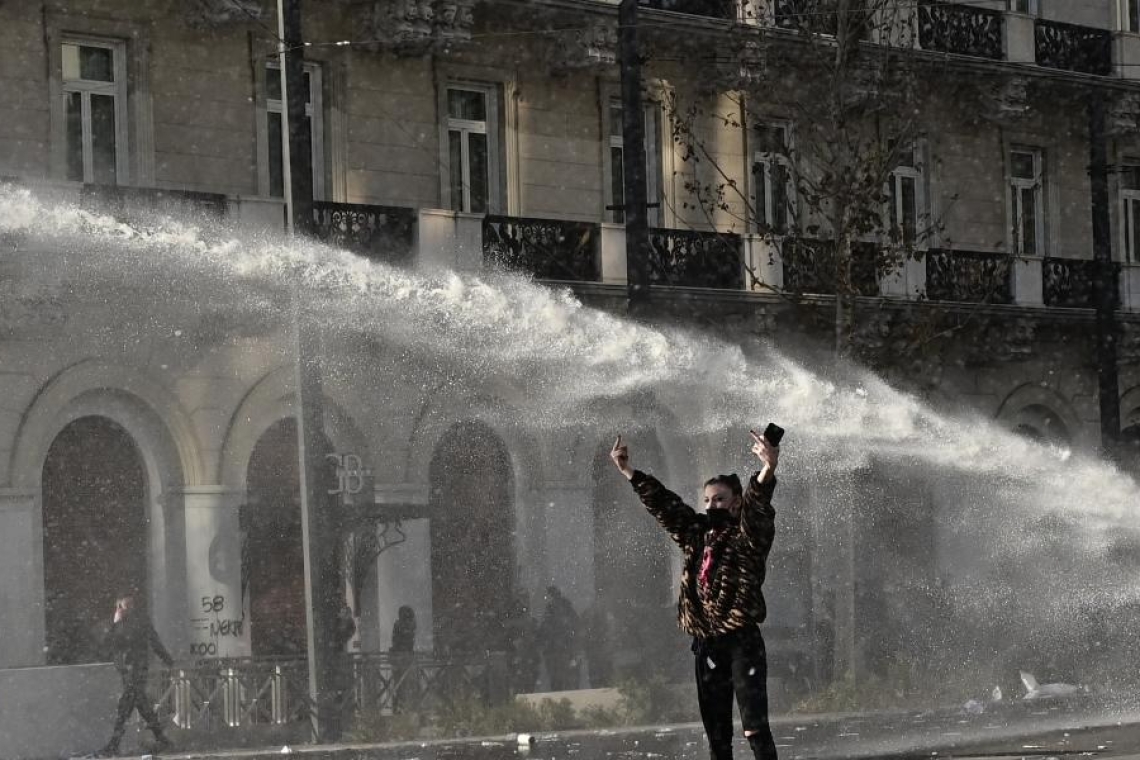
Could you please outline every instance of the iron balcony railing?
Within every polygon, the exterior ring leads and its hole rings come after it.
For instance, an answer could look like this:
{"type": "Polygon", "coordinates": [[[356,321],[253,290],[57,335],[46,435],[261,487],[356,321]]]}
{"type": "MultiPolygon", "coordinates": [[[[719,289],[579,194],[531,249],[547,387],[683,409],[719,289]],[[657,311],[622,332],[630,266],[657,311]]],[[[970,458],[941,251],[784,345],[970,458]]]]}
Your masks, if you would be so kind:
{"type": "Polygon", "coordinates": [[[737,18],[736,0],[639,0],[639,5],[646,8],[724,20],[732,20],[737,18]]]}
{"type": "MultiPolygon", "coordinates": [[[[837,291],[837,264],[834,241],[803,238],[786,238],[780,245],[785,292],[799,294],[835,295],[837,291]]],[[[873,243],[857,242],[852,244],[849,294],[864,296],[877,296],[880,292],[877,273],[877,246],[873,243]]]]}
{"type": "MultiPolygon", "coordinates": [[[[1046,306],[1066,308],[1096,308],[1096,278],[1100,264],[1094,260],[1046,257],[1042,263],[1043,289],[1043,300],[1046,306]]],[[[1119,290],[1114,288],[1112,294],[1113,309],[1119,307],[1119,290]]],[[[1118,277],[1121,267],[1119,263],[1112,263],[1118,277]]]]}
{"type": "Polygon", "coordinates": [[[926,295],[928,299],[939,301],[1009,304],[1013,302],[1011,257],[1007,253],[937,249],[932,249],[926,252],[926,295]]]}
{"type": "Polygon", "coordinates": [[[529,274],[538,279],[594,282],[601,281],[600,225],[595,223],[488,215],[483,219],[482,240],[484,263],[529,274]]]}
{"type": "Polygon", "coordinates": [[[80,206],[86,210],[107,215],[128,224],[145,226],[162,217],[195,220],[220,220],[225,216],[227,209],[226,195],[193,191],[127,186],[85,184],[80,191],[80,206]]]}
{"type": "Polygon", "coordinates": [[[1112,34],[1106,30],[1040,19],[1035,20],[1035,60],[1039,66],[1104,76],[1112,73],[1112,34]]]}
{"type": "Polygon", "coordinates": [[[944,0],[920,0],[918,7],[918,32],[920,47],[925,50],[999,60],[1004,59],[1003,30],[1003,16],[1002,11],[979,7],[975,4],[948,2],[944,0]]]}
{"type": "Polygon", "coordinates": [[[409,263],[414,253],[417,212],[410,208],[327,202],[319,201],[313,203],[313,219],[317,238],[335,247],[347,250],[372,260],[393,264],[409,263]]]}
{"type": "Polygon", "coordinates": [[[743,245],[740,235],[708,231],[654,228],[650,230],[650,282],[655,285],[741,290],[744,286],[743,245]]]}

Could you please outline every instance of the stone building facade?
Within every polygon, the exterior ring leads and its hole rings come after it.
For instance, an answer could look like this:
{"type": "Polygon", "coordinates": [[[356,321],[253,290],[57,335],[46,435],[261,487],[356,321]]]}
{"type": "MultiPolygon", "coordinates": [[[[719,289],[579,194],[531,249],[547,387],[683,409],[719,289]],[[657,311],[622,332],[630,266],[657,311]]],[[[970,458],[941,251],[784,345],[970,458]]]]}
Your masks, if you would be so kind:
{"type": "MultiPolygon", "coordinates": [[[[185,313],[145,292],[110,310],[104,292],[80,288],[50,264],[53,252],[16,242],[6,246],[0,283],[0,569],[0,692],[43,696],[91,687],[89,633],[118,585],[142,583],[159,633],[185,659],[296,654],[304,638],[296,491],[295,379],[290,327],[185,313]],[[256,524],[274,539],[242,542],[256,524]]],[[[1126,0],[916,4],[908,53],[937,72],[918,109],[924,126],[912,163],[891,176],[914,190],[903,213],[940,222],[919,255],[880,279],[859,299],[856,349],[862,359],[940,408],[970,411],[1047,440],[1092,451],[1100,440],[1089,279],[1092,239],[1085,91],[1101,91],[1109,102],[1113,249],[1120,266],[1121,416],[1127,431],[1140,430],[1140,369],[1135,311],[1140,308],[1140,134],[1140,20],[1126,0]]],[[[615,3],[591,0],[513,4],[496,0],[310,0],[305,8],[306,63],[318,228],[329,242],[429,271],[507,264],[570,287],[588,304],[620,312],[627,280],[622,220],[620,107],[615,3]]],[[[423,650],[470,647],[477,606],[506,612],[523,599],[537,615],[546,585],[560,586],[579,610],[623,611],[636,635],[668,618],[677,560],[644,517],[621,512],[626,493],[605,468],[606,441],[534,437],[504,423],[523,390],[504,383],[456,389],[364,342],[326,355],[325,434],[332,449],[369,473],[367,500],[399,518],[399,543],[376,557],[357,612],[361,651],[384,651],[400,604],[417,609],[423,650]],[[464,535],[480,535],[486,553],[447,553],[464,535]],[[480,456],[457,468],[455,438],[476,443],[480,456]],[[638,552],[623,554],[615,536],[631,536],[638,552]],[[368,371],[337,356],[372,356],[368,371]]],[[[281,100],[274,60],[276,19],[268,2],[226,1],[37,0],[0,6],[0,178],[41,195],[123,215],[144,208],[220,217],[252,234],[281,231],[281,100]]],[[[764,39],[790,33],[739,7],[660,1],[645,4],[649,192],[658,269],[646,317],[743,338],[746,352],[760,340],[828,344],[830,293],[757,227],[755,204],[731,200],[711,211],[692,195],[716,165],[754,201],[769,176],[760,133],[777,124],[791,140],[798,126],[760,102],[734,120],[715,116],[738,103],[686,59],[710,48],[736,51],[741,33],[764,39]],[[680,103],[699,103],[709,161],[688,162],[672,127],[680,103]]],[[[888,583],[818,529],[811,511],[792,517],[773,561],[773,631],[784,631],[815,672],[868,666],[869,610],[861,611],[859,589],[888,583]]],[[[717,468],[733,444],[662,427],[635,440],[646,465],[672,484],[692,483],[717,468]]],[[[938,511],[950,498],[879,473],[868,481],[868,500],[921,501],[927,517],[903,530],[919,573],[937,574],[938,511]]],[[[93,734],[81,722],[53,738],[75,751],[93,734]]],[[[42,733],[14,740],[13,755],[46,754],[42,733]]],[[[826,505],[831,496],[789,483],[788,499],[826,505]]],[[[738,54],[749,76],[771,75],[773,64],[738,54]]],[[[647,399],[666,420],[686,398],[647,399]]],[[[0,723],[45,724],[7,711],[0,723]]]]}

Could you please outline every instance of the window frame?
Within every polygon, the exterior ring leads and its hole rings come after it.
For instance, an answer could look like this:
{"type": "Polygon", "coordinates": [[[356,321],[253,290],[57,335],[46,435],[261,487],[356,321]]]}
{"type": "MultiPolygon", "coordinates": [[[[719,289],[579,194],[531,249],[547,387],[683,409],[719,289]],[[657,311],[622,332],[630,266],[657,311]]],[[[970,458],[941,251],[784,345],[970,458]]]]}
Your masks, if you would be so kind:
{"type": "Polygon", "coordinates": [[[1140,203],[1140,180],[1134,188],[1126,188],[1126,176],[1129,171],[1134,172],[1138,180],[1140,179],[1140,159],[1128,157],[1121,164],[1121,172],[1118,190],[1119,197],[1120,230],[1122,259],[1125,263],[1134,264],[1140,263],[1140,203]]]}
{"type": "MultiPolygon", "coordinates": [[[[648,100],[643,103],[646,161],[645,174],[646,178],[647,220],[649,228],[660,228],[663,223],[662,207],[664,166],[662,147],[662,130],[661,105],[655,100],[648,100]]],[[[624,196],[624,182],[625,150],[623,133],[613,134],[611,130],[611,112],[615,104],[621,112],[621,98],[612,92],[605,94],[603,100],[602,119],[605,136],[603,143],[603,217],[607,223],[624,224],[624,211],[612,208],[616,203],[613,191],[614,174],[613,149],[618,147],[622,152],[623,174],[621,178],[624,196]]]]}
{"type": "Polygon", "coordinates": [[[1119,24],[1120,31],[1132,33],[1140,33],[1140,0],[1119,0],[1118,4],[1119,24]]]}
{"type": "Polygon", "coordinates": [[[798,194],[794,163],[791,158],[794,142],[791,122],[783,119],[757,119],[748,126],[750,135],[761,127],[780,129],[783,133],[784,155],[758,149],[750,151],[752,157],[748,171],[750,204],[754,211],[750,220],[750,228],[755,232],[761,234],[769,233],[780,237],[794,235],[798,227],[798,194]],[[772,167],[776,164],[782,165],[786,173],[785,201],[787,206],[784,229],[778,229],[768,221],[775,216],[772,176],[772,167]],[[757,200],[758,183],[757,166],[764,167],[762,180],[764,184],[764,208],[760,209],[757,200]],[[762,210],[764,221],[759,218],[762,210]]]}
{"type": "MultiPolygon", "coordinates": [[[[503,129],[504,119],[502,109],[505,98],[504,84],[497,82],[455,77],[446,80],[438,90],[440,142],[441,207],[460,213],[476,213],[497,214],[503,212],[504,204],[502,179],[505,171],[503,148],[505,137],[503,129]],[[462,181],[463,197],[458,205],[452,197],[451,182],[453,169],[450,157],[450,135],[453,126],[463,134],[485,134],[487,145],[487,200],[485,212],[469,212],[470,188],[469,181],[462,181]],[[454,89],[478,92],[485,96],[485,117],[483,121],[453,119],[449,112],[449,92],[454,89]]],[[[469,180],[470,166],[466,164],[460,167],[460,172],[469,180]]],[[[465,156],[469,141],[463,140],[465,156]]]]}
{"type": "Polygon", "coordinates": [[[114,99],[115,129],[115,185],[129,184],[130,150],[127,98],[128,92],[127,42],[119,39],[68,33],[60,35],[55,48],[59,57],[59,102],[62,128],[63,174],[65,179],[90,184],[95,182],[93,140],[90,103],[92,95],[109,96],[114,99]],[[112,69],[114,80],[109,82],[79,79],[67,79],[63,70],[63,52],[66,45],[106,49],[112,52],[112,69]],[[74,179],[68,174],[67,98],[74,93],[81,94],[81,149],[83,168],[83,179],[74,179]]]}
{"type": "MultiPolygon", "coordinates": [[[[310,126],[312,183],[314,200],[325,200],[327,196],[325,154],[324,97],[324,73],[322,62],[306,60],[303,65],[305,73],[309,74],[310,82],[309,101],[306,105],[306,115],[309,119],[310,126]]],[[[278,198],[283,196],[273,196],[271,164],[273,157],[270,153],[269,128],[270,114],[282,114],[284,100],[270,98],[268,92],[268,77],[281,75],[279,61],[271,60],[266,62],[261,72],[262,80],[258,89],[261,97],[262,145],[259,152],[263,169],[259,173],[259,185],[264,196],[278,198]]],[[[283,131],[282,140],[288,139],[283,131]]]]}
{"type": "Polygon", "coordinates": [[[1036,17],[1040,15],[1040,9],[1039,0],[1007,0],[1007,12],[1014,13],[1036,17]],[[1026,9],[1022,10],[1018,7],[1023,3],[1026,9]]]}
{"type": "Polygon", "coordinates": [[[924,221],[927,216],[925,178],[925,165],[923,147],[920,142],[916,142],[909,147],[912,158],[910,164],[899,163],[889,172],[887,194],[889,207],[888,212],[892,235],[899,226],[904,215],[902,187],[904,180],[912,180],[914,185],[914,206],[912,218],[914,229],[914,240],[907,241],[905,235],[905,226],[899,239],[902,244],[917,250],[922,250],[928,247],[927,237],[924,233],[924,221]]]}
{"type": "Polygon", "coordinates": [[[1010,237],[1010,250],[1013,255],[1024,257],[1043,257],[1047,255],[1048,249],[1046,214],[1047,214],[1045,185],[1047,168],[1045,151],[1040,147],[1013,143],[1008,149],[1007,196],[1009,212],[1008,225],[1010,237]],[[1035,251],[1026,252],[1022,233],[1024,226],[1024,210],[1022,201],[1024,190],[1033,190],[1035,221],[1034,219],[1035,251]],[[1033,179],[1014,176],[1013,161],[1014,153],[1030,154],[1033,158],[1033,179]]]}

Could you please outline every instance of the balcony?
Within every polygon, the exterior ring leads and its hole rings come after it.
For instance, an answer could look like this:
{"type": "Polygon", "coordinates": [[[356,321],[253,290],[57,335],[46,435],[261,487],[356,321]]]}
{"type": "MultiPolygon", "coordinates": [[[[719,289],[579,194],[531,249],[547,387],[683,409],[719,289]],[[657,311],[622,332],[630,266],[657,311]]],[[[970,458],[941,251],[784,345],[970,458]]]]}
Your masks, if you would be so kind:
{"type": "Polygon", "coordinates": [[[1006,304],[1014,303],[1011,265],[1012,257],[1007,253],[937,249],[931,249],[926,254],[926,295],[928,299],[937,301],[1006,304]]]}
{"type": "MultiPolygon", "coordinates": [[[[834,242],[799,238],[791,238],[784,241],[781,247],[783,286],[786,291],[798,294],[836,295],[837,272],[834,242]]],[[[878,296],[881,292],[876,270],[876,248],[874,244],[861,242],[852,244],[851,271],[851,288],[854,294],[862,296],[878,296]]]]}
{"type": "Polygon", "coordinates": [[[689,230],[653,229],[650,233],[650,276],[652,284],[658,285],[743,290],[744,284],[743,250],[741,238],[736,234],[689,230]]]}
{"type": "Polygon", "coordinates": [[[586,282],[597,282],[601,280],[600,225],[586,222],[566,221],[489,215],[482,219],[482,247],[484,263],[531,275],[538,279],[586,282]]]}
{"type": "Polygon", "coordinates": [[[918,7],[918,37],[920,47],[924,50],[998,60],[1004,59],[1003,38],[1003,15],[1001,11],[962,4],[948,3],[941,0],[920,0],[918,7]]]}
{"type": "MultiPolygon", "coordinates": [[[[1094,284],[1096,279],[1098,266],[1097,262],[1088,259],[1048,258],[1042,260],[1043,292],[1043,301],[1046,306],[1064,308],[1083,308],[1092,309],[1096,307],[1094,284]]],[[[1119,279],[1121,268],[1120,264],[1114,264],[1119,279]]]]}
{"type": "Polygon", "coordinates": [[[158,218],[169,217],[180,219],[205,220],[219,221],[226,215],[227,200],[225,195],[182,190],[110,185],[82,185],[79,195],[79,205],[86,210],[100,214],[104,214],[135,226],[148,227],[158,218]]]}
{"type": "Polygon", "coordinates": [[[736,0],[639,0],[639,5],[644,8],[723,20],[735,20],[737,16],[736,0]]]}
{"type": "Polygon", "coordinates": [[[315,202],[313,208],[315,237],[328,244],[355,253],[371,260],[392,264],[408,263],[413,256],[417,218],[416,210],[408,208],[325,202],[315,202]]]}
{"type": "Polygon", "coordinates": [[[1110,31],[1076,25],[1038,19],[1035,22],[1034,40],[1035,60],[1039,66],[1095,75],[1104,76],[1112,74],[1112,36],[1110,31]]]}

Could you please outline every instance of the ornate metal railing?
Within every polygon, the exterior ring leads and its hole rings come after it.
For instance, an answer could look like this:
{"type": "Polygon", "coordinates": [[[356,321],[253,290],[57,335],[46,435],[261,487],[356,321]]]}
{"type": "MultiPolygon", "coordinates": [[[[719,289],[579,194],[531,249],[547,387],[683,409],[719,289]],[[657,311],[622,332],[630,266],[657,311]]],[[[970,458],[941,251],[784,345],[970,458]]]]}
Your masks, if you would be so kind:
{"type": "Polygon", "coordinates": [[[594,223],[500,216],[489,216],[483,219],[482,242],[485,263],[528,273],[539,279],[595,282],[601,280],[600,243],[600,226],[594,223]]]}
{"type": "Polygon", "coordinates": [[[639,5],[648,8],[711,18],[730,20],[737,18],[736,4],[734,0],[639,0],[639,5]]]}
{"type": "Polygon", "coordinates": [[[1036,63],[1041,66],[1098,75],[1109,75],[1112,71],[1112,37],[1110,31],[1040,19],[1035,21],[1035,51],[1036,63]]]}
{"type": "Polygon", "coordinates": [[[692,230],[679,230],[655,228],[650,231],[650,280],[655,285],[697,287],[740,290],[744,288],[743,251],[741,237],[734,234],[692,230]]]}
{"type": "Polygon", "coordinates": [[[126,223],[144,225],[157,218],[168,217],[179,219],[204,218],[214,220],[223,218],[227,209],[226,197],[220,194],[180,190],[173,190],[154,188],[88,184],[83,186],[80,193],[80,206],[87,210],[112,216],[126,223]]]}
{"type": "MultiPolygon", "coordinates": [[[[239,658],[202,662],[192,667],[152,671],[149,693],[156,697],[156,711],[176,728],[197,732],[211,732],[226,728],[289,727],[305,729],[313,710],[309,696],[307,662],[302,659],[239,658]]],[[[510,696],[510,676],[505,655],[491,654],[482,657],[437,659],[421,654],[401,656],[383,653],[346,655],[338,671],[338,700],[346,716],[359,709],[386,711],[435,711],[472,696],[488,702],[502,702],[510,696]]]]}
{"type": "Polygon", "coordinates": [[[775,0],[772,6],[773,22],[777,28],[823,35],[837,35],[839,20],[836,10],[835,0],[775,0]]]}
{"type": "Polygon", "coordinates": [[[376,261],[399,264],[408,262],[413,255],[417,217],[416,210],[409,208],[326,202],[314,202],[313,207],[313,217],[316,237],[326,243],[376,261]]]}
{"type": "MultiPolygon", "coordinates": [[[[783,241],[781,248],[781,256],[785,290],[792,293],[834,295],[837,291],[837,265],[834,241],[799,238],[790,238],[783,241]]],[[[880,294],[876,265],[877,247],[872,243],[857,242],[852,245],[850,280],[850,294],[864,296],[876,296],[880,294]]]]}
{"type": "Polygon", "coordinates": [[[1003,14],[999,11],[965,4],[961,5],[943,0],[920,0],[918,8],[918,26],[920,47],[926,50],[965,55],[998,60],[1004,58],[1003,43],[1003,14]]]}
{"type": "Polygon", "coordinates": [[[931,300],[1004,304],[1012,303],[1011,257],[1006,253],[932,249],[926,253],[926,296],[931,300]]]}
{"type": "MultiPolygon", "coordinates": [[[[1085,259],[1053,258],[1046,257],[1042,263],[1043,285],[1043,299],[1046,306],[1069,308],[1096,308],[1095,281],[1099,262],[1085,259]]],[[[1119,298],[1118,290],[1112,293],[1114,306],[1118,304],[1119,298]]],[[[1120,264],[1112,264],[1119,273],[1120,264]]]]}

